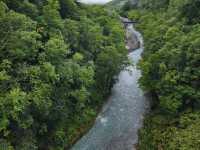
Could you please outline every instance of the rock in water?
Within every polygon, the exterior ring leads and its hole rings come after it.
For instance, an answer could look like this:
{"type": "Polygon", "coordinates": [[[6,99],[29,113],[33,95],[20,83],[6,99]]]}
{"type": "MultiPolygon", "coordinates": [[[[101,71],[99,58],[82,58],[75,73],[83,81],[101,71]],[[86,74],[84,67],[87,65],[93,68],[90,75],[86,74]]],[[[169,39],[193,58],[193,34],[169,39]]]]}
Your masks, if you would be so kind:
{"type": "Polygon", "coordinates": [[[135,34],[133,30],[132,31],[133,25],[131,24],[127,26],[126,35],[126,48],[129,50],[134,50],[140,48],[140,42],[138,38],[135,34]]]}

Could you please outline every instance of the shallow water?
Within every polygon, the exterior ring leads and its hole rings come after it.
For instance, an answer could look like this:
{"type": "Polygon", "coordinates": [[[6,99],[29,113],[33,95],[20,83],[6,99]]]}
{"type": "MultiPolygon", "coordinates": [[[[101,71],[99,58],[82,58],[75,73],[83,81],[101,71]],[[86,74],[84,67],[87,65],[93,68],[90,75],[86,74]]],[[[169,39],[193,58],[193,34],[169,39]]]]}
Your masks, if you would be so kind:
{"type": "Polygon", "coordinates": [[[141,48],[135,50],[129,54],[129,59],[133,62],[134,66],[129,66],[127,69],[130,71],[124,70],[119,75],[119,80],[114,86],[112,90],[112,94],[107,102],[104,106],[101,112],[98,116],[93,127],[89,131],[86,135],[81,138],[74,146],[71,150],[135,150],[134,146],[138,141],[138,129],[142,127],[143,119],[145,113],[149,107],[149,103],[142,90],[139,88],[138,81],[141,75],[140,70],[136,69],[136,65],[141,57],[141,54],[143,50],[143,42],[141,34],[139,32],[135,31],[132,25],[129,25],[127,29],[128,30],[136,35],[139,39],[141,43],[141,48]]]}

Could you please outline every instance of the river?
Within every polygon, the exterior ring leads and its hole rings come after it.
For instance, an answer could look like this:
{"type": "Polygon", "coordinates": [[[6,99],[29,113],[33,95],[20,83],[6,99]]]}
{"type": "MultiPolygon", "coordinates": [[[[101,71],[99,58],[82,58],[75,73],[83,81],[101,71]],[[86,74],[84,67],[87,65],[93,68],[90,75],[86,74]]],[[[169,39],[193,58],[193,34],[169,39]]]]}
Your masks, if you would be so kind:
{"type": "Polygon", "coordinates": [[[143,50],[143,40],[141,34],[135,30],[132,24],[129,24],[126,31],[134,33],[140,42],[140,48],[133,51],[129,53],[129,57],[131,61],[132,61],[134,65],[129,67],[121,72],[118,77],[118,82],[113,86],[112,93],[107,103],[103,107],[102,111],[99,114],[93,126],[86,135],[81,138],[74,146],[71,150],[133,150],[135,149],[134,145],[138,143],[138,130],[142,127],[144,115],[148,111],[149,107],[149,103],[143,92],[140,88],[138,84],[138,79],[140,78],[141,74],[140,70],[137,69],[136,65],[141,57],[141,54],[143,50]]]}

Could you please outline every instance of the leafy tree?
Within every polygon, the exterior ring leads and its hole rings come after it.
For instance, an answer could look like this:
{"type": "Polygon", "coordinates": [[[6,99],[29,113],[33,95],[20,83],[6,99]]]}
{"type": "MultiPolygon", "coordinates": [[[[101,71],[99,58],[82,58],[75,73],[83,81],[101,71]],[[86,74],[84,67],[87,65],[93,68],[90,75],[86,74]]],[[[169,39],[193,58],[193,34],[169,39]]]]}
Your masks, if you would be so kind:
{"type": "Polygon", "coordinates": [[[78,18],[78,15],[80,15],[79,13],[79,9],[74,0],[59,0],[61,8],[60,11],[60,15],[61,13],[62,18],[78,18]]]}
{"type": "Polygon", "coordinates": [[[149,116],[145,120],[144,128],[140,132],[140,139],[139,148],[145,150],[153,149],[151,150],[160,149],[168,150],[181,149],[179,150],[188,149],[193,149],[195,150],[199,149],[199,143],[193,141],[198,141],[198,127],[197,127],[199,115],[199,91],[200,93],[199,84],[200,75],[199,72],[199,43],[199,35],[198,12],[199,6],[197,1],[183,0],[185,1],[175,0],[165,1],[157,0],[155,1],[141,1],[142,7],[136,10],[132,10],[128,13],[130,18],[134,19],[138,17],[140,24],[136,25],[140,31],[143,33],[145,46],[142,60],[140,61],[139,66],[142,72],[142,76],[140,79],[140,84],[143,89],[153,94],[153,109],[149,116]],[[195,119],[195,123],[193,122],[191,118],[195,119]],[[192,10],[196,10],[195,14],[192,10]]]}
{"type": "Polygon", "coordinates": [[[43,149],[57,149],[62,150],[70,147],[85,131],[89,127],[105,97],[110,90],[114,82],[114,77],[126,66],[127,54],[124,48],[124,32],[116,14],[113,17],[103,6],[95,6],[95,9],[90,6],[79,4],[71,0],[47,0],[43,1],[35,0],[4,0],[0,2],[0,68],[0,149],[16,150],[43,149]],[[100,85],[105,78],[109,79],[107,84],[100,85]],[[111,64],[104,69],[105,64],[101,60],[111,64]],[[102,92],[98,87],[107,90],[102,92]],[[96,8],[99,13],[94,13],[96,8]]]}
{"type": "Polygon", "coordinates": [[[181,9],[181,11],[182,15],[186,17],[187,18],[187,22],[190,24],[194,24],[199,23],[200,19],[200,10],[199,12],[200,2],[197,0],[189,0],[181,9]]]}
{"type": "Polygon", "coordinates": [[[46,4],[43,8],[43,15],[45,22],[48,26],[50,28],[61,28],[62,26],[62,22],[61,17],[59,13],[60,5],[58,1],[59,0],[47,0],[47,6],[46,4]]]}
{"type": "Polygon", "coordinates": [[[139,4],[142,8],[151,9],[155,9],[166,8],[168,5],[170,0],[161,0],[163,1],[159,0],[142,0],[138,2],[140,3],[139,4]]]}

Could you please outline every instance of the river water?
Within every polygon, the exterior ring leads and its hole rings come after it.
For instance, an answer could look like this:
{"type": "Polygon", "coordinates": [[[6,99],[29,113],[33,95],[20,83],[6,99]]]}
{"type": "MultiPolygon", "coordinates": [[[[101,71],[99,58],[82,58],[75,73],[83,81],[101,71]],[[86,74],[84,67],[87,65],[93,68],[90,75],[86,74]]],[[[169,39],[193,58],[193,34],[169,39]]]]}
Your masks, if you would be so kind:
{"type": "Polygon", "coordinates": [[[142,90],[139,88],[138,81],[141,75],[140,70],[137,69],[136,65],[141,57],[141,54],[143,50],[143,40],[141,34],[134,29],[133,25],[128,25],[127,30],[128,32],[132,32],[136,35],[140,42],[141,47],[128,54],[130,59],[134,65],[128,67],[119,74],[118,81],[114,86],[112,90],[112,93],[108,101],[104,106],[102,110],[98,116],[93,126],[86,135],[81,138],[74,146],[71,150],[135,150],[134,146],[138,141],[138,130],[142,127],[144,115],[149,109],[149,103],[142,90]]]}

